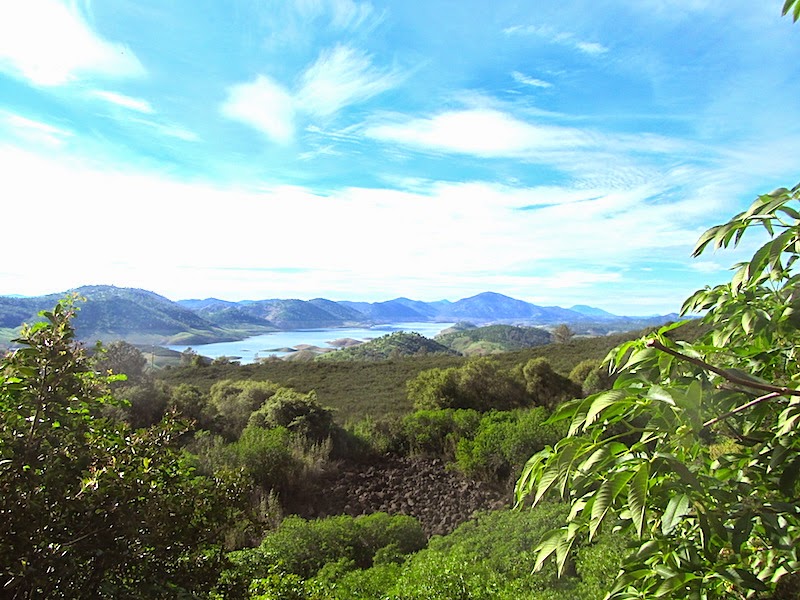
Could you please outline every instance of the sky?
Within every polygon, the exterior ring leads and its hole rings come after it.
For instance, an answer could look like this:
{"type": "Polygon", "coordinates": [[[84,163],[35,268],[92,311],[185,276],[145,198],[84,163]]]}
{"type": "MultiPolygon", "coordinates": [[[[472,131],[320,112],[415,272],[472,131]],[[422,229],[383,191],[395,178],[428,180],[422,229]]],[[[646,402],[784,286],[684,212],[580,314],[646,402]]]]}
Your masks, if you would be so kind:
{"type": "Polygon", "coordinates": [[[743,210],[760,194],[797,184],[800,145],[800,26],[780,14],[783,0],[373,0],[112,0],[74,2],[28,0],[0,3],[0,194],[4,229],[0,295],[41,295],[95,283],[148,289],[174,300],[213,297],[229,300],[283,298],[379,301],[402,297],[428,301],[455,300],[489,290],[545,306],[588,304],[619,314],[643,315],[675,312],[694,290],[730,280],[730,267],[754,249],[759,237],[746,237],[740,250],[690,255],[701,232],[743,210]]]}

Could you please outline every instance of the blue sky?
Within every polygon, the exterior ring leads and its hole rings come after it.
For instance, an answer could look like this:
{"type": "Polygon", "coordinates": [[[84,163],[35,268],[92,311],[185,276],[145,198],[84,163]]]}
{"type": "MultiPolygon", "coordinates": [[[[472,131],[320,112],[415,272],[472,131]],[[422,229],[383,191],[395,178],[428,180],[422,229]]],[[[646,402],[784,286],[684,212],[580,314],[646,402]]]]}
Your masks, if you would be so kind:
{"type": "Polygon", "coordinates": [[[694,289],[727,280],[729,267],[753,248],[689,258],[698,235],[747,206],[757,194],[797,183],[800,147],[800,26],[780,16],[782,0],[541,0],[358,2],[354,0],[106,0],[94,2],[25,1],[0,4],[0,153],[5,259],[0,266],[0,294],[43,294],[94,283],[146,288],[173,299],[215,297],[231,300],[320,297],[380,301],[402,296],[423,300],[457,299],[490,290],[543,305],[591,304],[623,315],[673,312],[694,289]]]}

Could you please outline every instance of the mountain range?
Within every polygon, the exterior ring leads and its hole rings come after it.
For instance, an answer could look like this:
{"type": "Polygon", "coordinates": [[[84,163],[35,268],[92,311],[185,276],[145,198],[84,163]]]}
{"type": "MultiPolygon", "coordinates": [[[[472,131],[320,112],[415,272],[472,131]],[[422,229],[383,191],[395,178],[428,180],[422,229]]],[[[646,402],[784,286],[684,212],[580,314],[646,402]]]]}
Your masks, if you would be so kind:
{"type": "Polygon", "coordinates": [[[477,325],[504,324],[550,326],[567,323],[576,333],[600,334],[646,327],[677,318],[675,314],[646,317],[618,316],[590,306],[579,305],[568,308],[536,305],[493,292],[486,292],[452,302],[447,300],[427,302],[401,298],[380,302],[336,301],[320,298],[310,300],[288,299],[273,299],[233,302],[214,298],[173,301],[148,290],[97,285],[81,287],[67,292],[35,297],[0,296],[0,342],[7,342],[17,333],[22,324],[36,321],[38,312],[51,309],[61,299],[73,293],[85,300],[78,303],[79,312],[74,322],[78,338],[88,341],[124,339],[132,343],[147,344],[199,344],[240,339],[269,331],[357,326],[402,322],[469,322],[477,325]]]}

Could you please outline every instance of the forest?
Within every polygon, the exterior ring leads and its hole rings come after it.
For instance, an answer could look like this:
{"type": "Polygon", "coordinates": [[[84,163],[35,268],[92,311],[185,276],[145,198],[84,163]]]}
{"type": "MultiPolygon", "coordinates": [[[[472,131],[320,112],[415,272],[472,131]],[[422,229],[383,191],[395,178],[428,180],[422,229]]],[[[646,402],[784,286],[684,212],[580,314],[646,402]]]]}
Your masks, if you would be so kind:
{"type": "Polygon", "coordinates": [[[704,316],[626,335],[567,339],[533,348],[478,358],[440,354],[339,361],[192,364],[155,371],[140,351],[124,341],[88,348],[76,342],[72,321],[80,300],[65,298],[19,337],[20,348],[2,358],[0,388],[0,585],[8,598],[261,598],[268,599],[387,598],[391,599],[574,598],[799,598],[800,468],[797,275],[794,266],[800,254],[800,186],[759,196],[748,210],[703,234],[694,253],[737,245],[751,229],[763,230],[768,239],[749,260],[737,265],[730,283],[702,289],[686,300],[682,312],[704,316]]]}

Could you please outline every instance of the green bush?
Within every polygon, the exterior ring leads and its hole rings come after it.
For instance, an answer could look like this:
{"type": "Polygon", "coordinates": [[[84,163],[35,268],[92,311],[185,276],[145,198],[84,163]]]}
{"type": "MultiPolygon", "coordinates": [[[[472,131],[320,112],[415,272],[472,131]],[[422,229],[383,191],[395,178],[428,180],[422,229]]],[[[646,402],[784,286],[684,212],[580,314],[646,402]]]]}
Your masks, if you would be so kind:
{"type": "Polygon", "coordinates": [[[552,407],[561,402],[581,396],[582,392],[580,385],[554,371],[549,361],[545,358],[529,359],[524,365],[517,366],[515,370],[517,377],[521,380],[530,399],[530,404],[538,406],[552,407]]]}
{"type": "Polygon", "coordinates": [[[471,409],[444,409],[440,410],[420,410],[406,416],[402,423],[402,430],[408,451],[413,454],[425,454],[445,457],[452,459],[455,455],[455,449],[459,439],[473,436],[478,427],[482,415],[476,411],[471,409]]]}
{"type": "Polygon", "coordinates": [[[263,428],[283,427],[292,432],[303,436],[310,440],[319,442],[329,437],[333,429],[333,414],[331,410],[323,407],[318,403],[316,394],[313,390],[306,394],[287,388],[278,388],[258,409],[251,413],[248,422],[248,426],[255,426],[263,428]]]}
{"type": "Polygon", "coordinates": [[[287,517],[275,531],[267,535],[258,550],[262,554],[279,558],[287,572],[293,573],[307,579],[315,575],[328,563],[343,559],[352,560],[356,568],[367,568],[372,566],[375,555],[381,549],[391,545],[393,550],[405,555],[421,549],[426,544],[426,536],[416,519],[406,516],[390,516],[384,513],[376,513],[366,516],[352,517],[345,515],[315,520],[306,520],[299,517],[287,517]]]}
{"type": "Polygon", "coordinates": [[[225,379],[217,382],[210,387],[210,404],[215,413],[216,421],[215,432],[219,433],[230,441],[237,439],[247,424],[252,413],[266,402],[281,387],[276,384],[266,381],[236,381],[225,379]]]}
{"type": "Polygon", "coordinates": [[[484,411],[495,409],[504,410],[529,405],[531,402],[521,378],[504,369],[495,360],[487,358],[479,358],[470,360],[460,367],[452,367],[445,369],[433,369],[421,372],[407,383],[407,393],[409,399],[417,410],[457,408],[484,411]]]}
{"type": "Polygon", "coordinates": [[[542,407],[536,407],[527,410],[507,411],[494,411],[484,415],[473,437],[464,437],[459,440],[456,448],[455,459],[458,468],[464,473],[473,477],[502,481],[518,473],[531,454],[555,443],[563,437],[566,432],[564,427],[544,424],[550,412],[542,407]]]}

